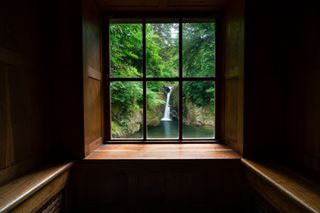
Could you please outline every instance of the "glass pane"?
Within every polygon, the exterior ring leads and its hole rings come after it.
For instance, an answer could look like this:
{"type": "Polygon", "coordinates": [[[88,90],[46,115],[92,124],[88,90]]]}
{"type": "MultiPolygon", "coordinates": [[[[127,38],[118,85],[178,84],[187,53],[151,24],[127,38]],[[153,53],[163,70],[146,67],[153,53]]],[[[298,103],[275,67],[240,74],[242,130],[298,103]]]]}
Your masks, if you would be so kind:
{"type": "Polygon", "coordinates": [[[110,71],[111,77],[141,77],[142,75],[143,60],[142,39],[142,23],[120,23],[115,20],[110,22],[110,29],[109,33],[110,37],[110,71]]]}
{"type": "Polygon", "coordinates": [[[211,77],[215,76],[215,22],[200,22],[196,23],[192,23],[183,23],[183,34],[182,32],[183,39],[182,43],[183,59],[183,77],[211,77]]]}
{"type": "Polygon", "coordinates": [[[117,81],[111,83],[110,89],[111,97],[111,133],[112,139],[126,138],[135,139],[143,137],[142,130],[143,132],[143,93],[142,82],[134,81],[117,81]]]}
{"type": "Polygon", "coordinates": [[[179,23],[151,23],[146,25],[146,43],[147,51],[146,55],[147,71],[147,77],[177,77],[179,72],[179,23]]]}
{"type": "Polygon", "coordinates": [[[183,100],[183,138],[211,139],[215,138],[215,89],[214,82],[210,81],[189,81],[183,83],[183,91],[184,95],[183,100]]]}
{"type": "Polygon", "coordinates": [[[173,82],[155,81],[153,82],[148,82],[147,85],[147,138],[150,139],[170,138],[177,139],[179,130],[178,129],[179,91],[179,86],[178,82],[173,82]]]}

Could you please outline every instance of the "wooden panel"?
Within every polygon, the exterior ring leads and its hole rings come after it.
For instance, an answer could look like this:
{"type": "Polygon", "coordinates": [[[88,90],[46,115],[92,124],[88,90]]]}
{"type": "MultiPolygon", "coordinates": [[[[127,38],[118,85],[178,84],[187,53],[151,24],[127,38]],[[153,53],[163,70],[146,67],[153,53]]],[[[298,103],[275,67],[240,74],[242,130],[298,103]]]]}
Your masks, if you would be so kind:
{"type": "Polygon", "coordinates": [[[102,79],[102,73],[99,71],[89,66],[88,71],[88,75],[89,77],[94,79],[97,80],[101,81],[102,79]]]}
{"type": "MultiPolygon", "coordinates": [[[[14,165],[6,167],[5,169],[0,170],[0,185],[2,185],[14,178],[19,176],[20,175],[24,174],[29,171],[36,166],[39,160],[38,159],[34,157],[35,158],[29,158],[22,161],[14,164],[14,165]]],[[[6,154],[5,154],[1,156],[6,156],[6,154]]]]}
{"type": "Polygon", "coordinates": [[[53,197],[64,189],[66,185],[68,178],[69,174],[66,172],[57,177],[51,182],[32,196],[18,206],[14,208],[12,212],[19,213],[30,212],[37,212],[53,197]]]}
{"type": "Polygon", "coordinates": [[[243,159],[241,160],[247,168],[247,174],[250,181],[253,187],[267,200],[281,212],[320,212],[320,186],[314,182],[310,180],[296,174],[286,169],[272,164],[260,163],[253,162],[249,160],[243,159]]]}
{"type": "Polygon", "coordinates": [[[12,165],[14,162],[14,145],[12,128],[12,114],[11,112],[12,108],[11,108],[9,78],[9,67],[5,65],[0,63],[1,68],[2,72],[0,72],[0,97],[2,101],[0,102],[1,106],[0,115],[2,119],[3,122],[0,123],[0,139],[2,142],[0,152],[0,169],[3,169],[7,167],[12,165]]]}
{"type": "MultiPolygon", "coordinates": [[[[300,20],[299,27],[299,33],[296,33],[287,40],[290,45],[294,41],[298,45],[290,46],[291,50],[287,52],[288,58],[282,65],[288,69],[287,76],[288,80],[287,89],[287,103],[288,109],[286,110],[287,140],[286,146],[291,148],[287,150],[290,154],[291,160],[318,173],[318,177],[320,177],[320,133],[319,129],[320,123],[320,71],[320,63],[319,59],[320,53],[320,42],[319,44],[320,29],[315,27],[320,20],[320,16],[318,12],[319,6],[314,2],[303,10],[304,14],[300,20]],[[298,63],[289,63],[293,61],[298,63]]],[[[287,36],[292,35],[294,30],[291,27],[285,32],[287,36]]]]}
{"type": "Polygon", "coordinates": [[[16,56],[12,56],[12,60],[5,61],[6,63],[0,62],[0,118],[0,171],[0,184],[9,180],[17,175],[21,174],[36,165],[43,156],[40,151],[43,137],[44,126],[41,125],[43,117],[43,113],[40,109],[43,103],[43,99],[41,96],[41,81],[39,76],[37,76],[38,68],[30,67],[24,62],[20,62],[20,57],[16,56]],[[19,164],[19,169],[16,169],[17,164],[19,164]]]}
{"type": "Polygon", "coordinates": [[[21,66],[25,67],[29,65],[30,67],[30,63],[28,63],[28,60],[22,55],[14,51],[4,48],[0,47],[0,62],[10,65],[21,66]]]}
{"type": "Polygon", "coordinates": [[[101,26],[100,13],[94,1],[86,0],[82,1],[83,7],[83,60],[83,66],[84,74],[83,72],[84,88],[84,105],[85,127],[85,155],[89,154],[92,150],[102,143],[103,132],[102,111],[102,90],[101,57],[101,26]]]}
{"type": "MultiPolygon", "coordinates": [[[[101,106],[102,108],[101,101],[101,81],[93,80],[95,79],[88,78],[87,81],[87,93],[86,98],[87,96],[86,109],[86,122],[87,126],[86,127],[85,142],[86,146],[90,144],[92,142],[99,138],[101,138],[102,126],[102,111],[101,106]]],[[[87,147],[86,150],[88,150],[87,147]]]]}
{"type": "Polygon", "coordinates": [[[203,213],[210,212],[246,212],[247,202],[246,186],[241,172],[240,159],[210,160],[193,159],[195,160],[86,160],[76,165],[71,181],[72,185],[72,204],[71,208],[75,211],[90,212],[153,212],[157,213],[164,212],[199,212],[203,213]]]}
{"type": "Polygon", "coordinates": [[[225,86],[225,90],[224,92],[225,96],[224,119],[225,128],[224,131],[224,141],[232,147],[237,149],[235,150],[241,150],[241,147],[238,140],[238,121],[239,117],[238,110],[239,106],[238,97],[238,88],[239,82],[238,78],[234,78],[236,79],[228,79],[228,80],[224,82],[225,86]]]}
{"type": "Polygon", "coordinates": [[[33,208],[39,208],[65,186],[66,181],[68,176],[67,170],[71,168],[72,163],[71,163],[61,165],[52,167],[34,172],[12,181],[7,184],[0,187],[0,211],[6,212],[15,208],[19,212],[24,212],[33,208]]]}
{"type": "Polygon", "coordinates": [[[103,145],[98,148],[84,159],[91,160],[106,160],[110,159],[114,160],[133,159],[152,159],[156,160],[177,159],[238,159],[241,157],[229,148],[223,145],[215,144],[118,144],[120,145],[112,144],[106,144],[108,145],[103,145]]]}
{"type": "Polygon", "coordinates": [[[134,1],[126,0],[122,1],[112,0],[98,0],[97,2],[102,10],[110,11],[111,10],[121,11],[122,10],[134,10],[138,11],[145,10],[154,10],[152,11],[159,10],[167,10],[165,11],[172,10],[207,10],[205,11],[212,10],[217,10],[222,8],[226,1],[224,0],[169,0],[171,1],[165,0],[138,0],[134,1]]]}
{"type": "Polygon", "coordinates": [[[243,106],[244,74],[244,1],[240,0],[233,0],[228,3],[226,9],[225,25],[224,27],[225,31],[224,56],[224,70],[222,82],[222,122],[222,140],[239,153],[243,155],[243,130],[244,122],[243,118],[244,110],[243,106]]]}

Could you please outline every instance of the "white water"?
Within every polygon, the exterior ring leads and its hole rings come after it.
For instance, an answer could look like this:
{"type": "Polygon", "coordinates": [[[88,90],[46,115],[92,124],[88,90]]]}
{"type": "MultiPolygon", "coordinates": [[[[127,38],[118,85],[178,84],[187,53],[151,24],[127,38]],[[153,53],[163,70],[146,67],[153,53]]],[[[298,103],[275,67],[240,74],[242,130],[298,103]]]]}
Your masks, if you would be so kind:
{"type": "Polygon", "coordinates": [[[170,114],[170,108],[169,103],[171,94],[173,90],[173,86],[166,86],[169,88],[169,92],[167,93],[167,97],[166,102],[164,114],[163,118],[160,120],[165,121],[171,121],[170,114]]]}

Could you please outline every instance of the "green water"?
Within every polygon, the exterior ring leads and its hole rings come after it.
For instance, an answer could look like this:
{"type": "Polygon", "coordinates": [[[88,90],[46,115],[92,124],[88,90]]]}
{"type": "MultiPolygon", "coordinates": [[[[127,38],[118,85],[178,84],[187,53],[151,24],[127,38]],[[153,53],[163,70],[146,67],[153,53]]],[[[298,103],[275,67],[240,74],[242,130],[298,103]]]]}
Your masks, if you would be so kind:
{"type": "MultiPolygon", "coordinates": [[[[176,139],[178,138],[178,133],[179,129],[177,120],[172,120],[174,121],[161,121],[160,125],[155,127],[148,127],[147,131],[147,135],[148,139],[157,139],[161,138],[161,139],[165,138],[176,139]]],[[[214,137],[214,130],[211,128],[199,127],[183,125],[183,138],[187,138],[206,139],[213,139],[214,137]]],[[[143,131],[139,131],[127,137],[128,138],[137,138],[141,137],[143,131]]]]}

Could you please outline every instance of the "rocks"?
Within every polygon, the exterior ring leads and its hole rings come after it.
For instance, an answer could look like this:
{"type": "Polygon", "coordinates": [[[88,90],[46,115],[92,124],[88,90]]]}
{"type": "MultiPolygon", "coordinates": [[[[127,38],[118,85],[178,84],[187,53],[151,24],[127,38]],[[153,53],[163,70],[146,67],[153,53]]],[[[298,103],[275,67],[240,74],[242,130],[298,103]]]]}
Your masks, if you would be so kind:
{"type": "Polygon", "coordinates": [[[138,110],[138,111],[131,113],[128,117],[128,119],[121,120],[121,123],[120,123],[113,121],[112,124],[112,136],[115,137],[119,138],[120,137],[125,137],[139,131],[141,129],[142,125],[143,116],[142,114],[142,110],[138,110]]]}
{"type": "Polygon", "coordinates": [[[197,126],[209,126],[214,127],[214,117],[213,112],[209,112],[211,111],[207,108],[203,107],[199,107],[194,104],[189,102],[190,103],[186,103],[185,102],[187,111],[183,113],[185,113],[184,120],[183,119],[184,124],[188,125],[197,126]]]}

